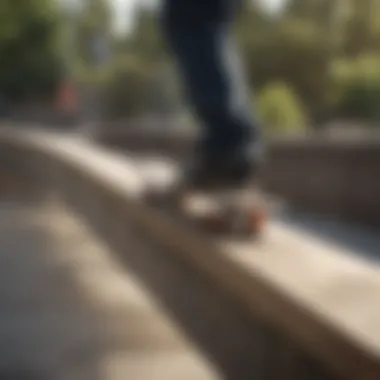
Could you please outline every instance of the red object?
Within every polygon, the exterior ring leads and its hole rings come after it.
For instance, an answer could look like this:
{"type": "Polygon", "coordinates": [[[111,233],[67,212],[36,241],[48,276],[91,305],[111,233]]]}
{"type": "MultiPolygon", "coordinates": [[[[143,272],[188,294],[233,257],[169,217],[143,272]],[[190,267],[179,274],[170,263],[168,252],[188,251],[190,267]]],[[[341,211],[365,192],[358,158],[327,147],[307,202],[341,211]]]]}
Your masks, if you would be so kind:
{"type": "Polygon", "coordinates": [[[63,82],[65,83],[62,83],[58,91],[58,106],[62,109],[67,112],[70,112],[75,110],[77,106],[77,97],[76,90],[72,83],[68,82],[63,82]]]}

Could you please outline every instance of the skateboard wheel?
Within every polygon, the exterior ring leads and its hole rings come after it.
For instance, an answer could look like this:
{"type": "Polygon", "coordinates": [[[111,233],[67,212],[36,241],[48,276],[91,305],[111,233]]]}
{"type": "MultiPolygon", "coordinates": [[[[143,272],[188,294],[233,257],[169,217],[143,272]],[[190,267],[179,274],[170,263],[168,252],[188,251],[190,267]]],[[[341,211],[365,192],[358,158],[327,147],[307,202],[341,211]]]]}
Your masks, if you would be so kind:
{"type": "Polygon", "coordinates": [[[230,213],[228,218],[230,225],[229,230],[234,234],[238,236],[251,237],[257,236],[261,231],[266,221],[266,215],[264,211],[255,209],[247,213],[246,211],[240,212],[230,213]]]}
{"type": "Polygon", "coordinates": [[[249,214],[247,222],[248,224],[248,229],[251,234],[255,235],[261,232],[261,231],[265,224],[267,220],[267,216],[265,212],[262,210],[254,210],[249,214]]]}
{"type": "Polygon", "coordinates": [[[260,227],[266,222],[267,218],[267,216],[265,212],[260,210],[255,210],[250,213],[249,218],[250,221],[252,226],[256,227],[260,227]]]}

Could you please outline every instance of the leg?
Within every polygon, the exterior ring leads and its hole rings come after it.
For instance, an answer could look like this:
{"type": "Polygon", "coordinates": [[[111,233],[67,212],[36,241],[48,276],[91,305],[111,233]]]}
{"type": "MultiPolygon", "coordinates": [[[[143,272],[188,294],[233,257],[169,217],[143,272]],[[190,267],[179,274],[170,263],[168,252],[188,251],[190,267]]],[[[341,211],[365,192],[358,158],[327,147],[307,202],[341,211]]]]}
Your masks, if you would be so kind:
{"type": "Polygon", "coordinates": [[[203,125],[203,134],[197,150],[197,154],[207,178],[211,175],[227,181],[234,175],[244,180],[250,174],[251,168],[254,163],[250,156],[250,151],[257,148],[259,143],[259,132],[257,124],[251,114],[250,100],[235,46],[229,33],[229,29],[237,9],[236,4],[238,0],[167,0],[164,9],[164,27],[167,39],[174,53],[187,90],[190,102],[203,125]]]}

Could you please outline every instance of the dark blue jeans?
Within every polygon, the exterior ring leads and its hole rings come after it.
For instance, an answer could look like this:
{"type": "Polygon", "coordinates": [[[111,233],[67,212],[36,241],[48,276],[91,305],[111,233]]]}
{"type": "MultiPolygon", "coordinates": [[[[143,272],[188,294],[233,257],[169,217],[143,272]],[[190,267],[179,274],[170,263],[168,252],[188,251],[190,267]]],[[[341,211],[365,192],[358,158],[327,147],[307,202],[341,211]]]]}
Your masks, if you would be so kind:
{"type": "Polygon", "coordinates": [[[259,142],[259,129],[256,121],[251,112],[251,100],[234,42],[230,32],[230,28],[239,9],[239,0],[165,0],[163,10],[163,26],[166,39],[176,59],[180,73],[183,79],[189,100],[202,124],[203,135],[199,146],[201,154],[223,157],[234,154],[238,151],[244,152],[246,147],[254,145],[259,142]]]}

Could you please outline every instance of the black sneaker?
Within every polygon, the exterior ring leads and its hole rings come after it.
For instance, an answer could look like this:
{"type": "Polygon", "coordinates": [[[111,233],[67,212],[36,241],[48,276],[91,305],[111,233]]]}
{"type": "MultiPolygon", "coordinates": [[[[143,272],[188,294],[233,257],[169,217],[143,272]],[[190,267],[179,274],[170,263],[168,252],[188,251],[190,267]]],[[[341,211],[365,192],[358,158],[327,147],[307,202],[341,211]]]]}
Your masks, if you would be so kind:
{"type": "Polygon", "coordinates": [[[263,158],[261,152],[257,150],[243,151],[241,148],[237,153],[221,155],[217,155],[212,157],[204,156],[199,155],[198,160],[194,160],[184,171],[181,181],[184,188],[199,190],[205,190],[212,189],[244,186],[248,182],[254,182],[259,176],[263,158]]]}

